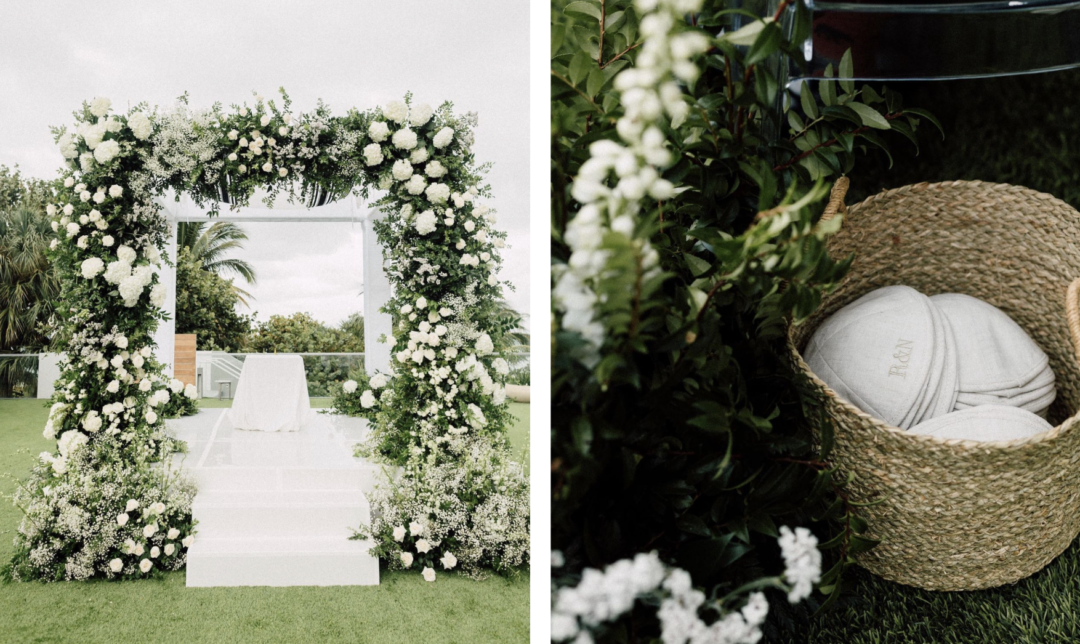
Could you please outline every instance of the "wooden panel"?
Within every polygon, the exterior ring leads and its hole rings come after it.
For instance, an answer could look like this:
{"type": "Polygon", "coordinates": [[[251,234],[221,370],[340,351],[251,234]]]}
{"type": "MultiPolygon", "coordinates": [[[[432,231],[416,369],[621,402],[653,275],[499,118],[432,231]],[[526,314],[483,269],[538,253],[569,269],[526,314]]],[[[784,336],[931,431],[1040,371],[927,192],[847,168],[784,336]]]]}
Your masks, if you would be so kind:
{"type": "Polygon", "coordinates": [[[175,334],[175,342],[173,368],[175,378],[186,384],[196,384],[196,334],[175,334]]]}

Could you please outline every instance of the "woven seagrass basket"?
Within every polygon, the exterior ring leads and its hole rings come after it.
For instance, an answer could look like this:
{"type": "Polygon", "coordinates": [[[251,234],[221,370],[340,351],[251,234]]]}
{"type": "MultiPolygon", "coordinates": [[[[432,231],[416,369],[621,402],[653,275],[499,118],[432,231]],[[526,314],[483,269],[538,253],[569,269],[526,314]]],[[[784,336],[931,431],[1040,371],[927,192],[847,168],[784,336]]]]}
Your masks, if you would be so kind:
{"type": "MultiPolygon", "coordinates": [[[[882,543],[857,557],[861,566],[886,579],[931,590],[962,590],[988,588],[1017,581],[1040,570],[1067,548],[1080,531],[1080,367],[1077,360],[1080,337],[1080,213],[1054,197],[1021,187],[972,181],[909,185],[877,194],[848,209],[841,231],[828,241],[832,257],[855,256],[849,274],[810,319],[789,329],[789,345],[796,368],[808,374],[835,432],[830,461],[855,479],[846,489],[852,502],[879,502],[858,510],[869,522],[869,533],[882,543]],[[913,435],[868,415],[843,400],[811,372],[799,353],[817,326],[844,305],[877,287],[905,284],[929,295],[946,292],[964,293],[994,304],[1021,325],[1047,354],[1056,377],[1058,396],[1048,415],[1054,430],[1028,439],[1004,442],[980,442],[913,435]]],[[[825,218],[842,210],[847,181],[843,178],[835,187],[825,218]]]]}

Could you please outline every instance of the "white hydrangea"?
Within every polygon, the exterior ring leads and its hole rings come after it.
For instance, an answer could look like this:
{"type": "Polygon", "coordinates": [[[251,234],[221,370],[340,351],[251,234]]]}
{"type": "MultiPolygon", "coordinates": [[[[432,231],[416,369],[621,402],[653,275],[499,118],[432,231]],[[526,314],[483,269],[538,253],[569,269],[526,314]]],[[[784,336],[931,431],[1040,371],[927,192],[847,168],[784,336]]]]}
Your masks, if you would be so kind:
{"type": "Polygon", "coordinates": [[[95,97],[90,103],[89,110],[91,114],[100,118],[107,115],[111,107],[111,100],[103,97],[95,97]]]}
{"type": "Polygon", "coordinates": [[[97,162],[101,164],[106,164],[116,157],[120,151],[120,147],[118,142],[114,140],[107,140],[98,145],[94,151],[94,157],[97,162]]]}
{"type": "Polygon", "coordinates": [[[419,147],[414,149],[410,155],[410,161],[414,164],[421,164],[428,160],[429,154],[426,147],[419,147]]]}
{"type": "Polygon", "coordinates": [[[447,174],[447,169],[437,160],[432,160],[425,168],[425,174],[432,178],[440,178],[447,174]]]}
{"type": "Polygon", "coordinates": [[[351,379],[346,381],[343,385],[343,389],[344,393],[348,394],[352,394],[358,389],[358,385],[357,381],[351,379]]]}
{"type": "Polygon", "coordinates": [[[130,263],[120,260],[109,263],[104,275],[106,282],[113,284],[120,284],[126,278],[132,276],[132,268],[130,263]]]}
{"type": "Polygon", "coordinates": [[[388,384],[388,378],[383,374],[379,373],[371,377],[369,384],[373,389],[380,389],[388,384]]]}
{"type": "Polygon", "coordinates": [[[84,278],[88,279],[92,279],[102,272],[104,269],[104,263],[102,259],[97,257],[93,257],[83,261],[81,265],[81,272],[84,278]]]}
{"type": "Polygon", "coordinates": [[[66,457],[72,453],[81,446],[89,443],[89,436],[75,430],[70,430],[61,434],[58,444],[58,449],[61,455],[66,457]]]}
{"type": "Polygon", "coordinates": [[[424,190],[426,186],[426,182],[420,174],[414,174],[405,185],[406,188],[409,194],[416,195],[421,194],[424,190]]]}
{"type": "Polygon", "coordinates": [[[494,349],[493,343],[491,338],[487,333],[483,333],[477,340],[475,346],[478,355],[484,356],[485,355],[489,355],[494,349]]]}
{"type": "Polygon", "coordinates": [[[414,223],[414,226],[418,233],[422,235],[426,235],[436,230],[437,224],[437,218],[432,210],[426,210],[418,215],[414,223]]]}
{"type": "Polygon", "coordinates": [[[406,181],[412,176],[414,171],[412,165],[408,160],[400,159],[395,162],[392,168],[392,173],[395,180],[402,181],[406,181]]]}
{"type": "Polygon", "coordinates": [[[64,159],[75,159],[78,155],[78,151],[75,136],[68,134],[64,134],[58,141],[58,147],[64,159]]]}
{"type": "Polygon", "coordinates": [[[409,123],[415,127],[420,127],[426,124],[432,117],[434,113],[432,107],[428,104],[424,103],[417,105],[413,105],[409,119],[409,123]]]}
{"type": "Polygon", "coordinates": [[[450,195],[450,188],[446,184],[438,183],[434,183],[427,187],[425,194],[432,203],[439,204],[445,203],[448,199],[450,195]]]}
{"type": "Polygon", "coordinates": [[[368,133],[372,140],[378,143],[384,141],[390,134],[389,128],[386,122],[382,121],[374,121],[369,125],[368,133]]]}
{"type": "Polygon", "coordinates": [[[153,127],[149,118],[143,112],[134,112],[128,119],[128,125],[132,131],[133,135],[140,140],[146,140],[153,133],[153,127]]]}
{"type": "Polygon", "coordinates": [[[408,107],[404,102],[398,101],[392,101],[383,108],[383,113],[388,119],[397,123],[403,123],[406,119],[408,112],[408,107]]]}
{"type": "Polygon", "coordinates": [[[436,133],[433,139],[433,144],[435,148],[440,149],[447,147],[453,140],[454,134],[454,130],[448,127],[444,127],[436,133]]]}
{"type": "Polygon", "coordinates": [[[365,158],[365,162],[367,166],[372,166],[380,164],[384,159],[382,148],[378,143],[372,143],[363,148],[363,154],[365,158]]]}
{"type": "Polygon", "coordinates": [[[360,401],[363,408],[368,409],[372,408],[376,404],[376,400],[372,391],[370,390],[365,390],[361,396],[360,401]]]}
{"type": "Polygon", "coordinates": [[[164,306],[167,296],[167,288],[165,284],[160,283],[152,286],[150,293],[150,301],[153,306],[160,308],[164,306]]]}
{"type": "Polygon", "coordinates": [[[417,137],[414,131],[407,129],[401,129],[394,133],[392,140],[395,147],[404,150],[411,150],[417,146],[417,137]]]}
{"type": "Polygon", "coordinates": [[[121,280],[118,291],[120,296],[123,300],[124,306],[130,308],[136,305],[144,289],[144,285],[141,279],[137,275],[132,275],[121,280]]]}

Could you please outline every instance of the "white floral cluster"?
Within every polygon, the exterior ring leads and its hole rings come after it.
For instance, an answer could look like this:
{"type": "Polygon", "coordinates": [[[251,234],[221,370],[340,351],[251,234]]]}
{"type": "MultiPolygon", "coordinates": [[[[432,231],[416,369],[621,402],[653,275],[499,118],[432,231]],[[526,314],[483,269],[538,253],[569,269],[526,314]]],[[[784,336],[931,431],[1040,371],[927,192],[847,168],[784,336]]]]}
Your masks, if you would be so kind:
{"type": "Polygon", "coordinates": [[[26,512],[16,539],[16,546],[30,549],[25,561],[12,567],[12,576],[17,580],[83,580],[98,576],[109,578],[151,574],[155,570],[177,570],[185,565],[187,549],[192,545],[190,507],[195,491],[190,482],[166,472],[152,472],[139,466],[118,461],[99,462],[76,441],[66,447],[74,470],[83,473],[78,477],[55,478],[52,473],[53,455],[48,452],[42,454],[28,484],[17,489],[15,500],[26,512]],[[80,544],[73,553],[69,543],[80,544]]]}
{"type": "MultiPolygon", "coordinates": [[[[659,600],[658,616],[661,628],[661,639],[664,644],[756,644],[762,637],[761,629],[770,608],[762,592],[752,592],[740,610],[729,610],[719,602],[707,602],[705,594],[693,588],[691,576],[685,570],[665,566],[653,551],[615,562],[602,571],[586,567],[577,586],[560,588],[553,593],[551,641],[593,644],[593,632],[606,623],[614,621],[631,610],[638,599],[652,596],[659,600]],[[707,607],[724,616],[708,625],[700,616],[701,609],[707,607]]],[[[788,597],[793,604],[809,596],[813,586],[820,578],[821,558],[816,539],[806,528],[799,527],[793,532],[784,525],[779,541],[787,568],[782,577],[792,583],[788,597]]],[[[556,552],[552,556],[553,566],[561,565],[562,555],[556,552]]]]}
{"type": "Polygon", "coordinates": [[[599,361],[599,350],[604,340],[604,329],[594,310],[599,301],[595,282],[602,279],[608,252],[602,248],[605,236],[614,233],[634,240],[646,278],[658,271],[658,255],[645,237],[637,237],[637,219],[643,199],[666,200],[678,193],[673,183],[661,177],[659,170],[672,163],[661,121],[667,117],[676,128],[689,112],[679,82],[693,82],[700,72],[693,58],[708,49],[709,40],[703,33],[683,28],[685,14],[700,10],[702,0],[635,0],[635,7],[641,15],[640,30],[644,40],[633,67],[623,70],[613,79],[625,112],[615,126],[622,143],[603,139],[590,145],[590,157],[581,167],[572,187],[572,197],[583,205],[567,226],[564,240],[572,252],[567,264],[554,271],[553,302],[561,314],[561,328],[581,335],[586,344],[577,357],[590,368],[599,361]],[[618,181],[610,187],[612,173],[618,181]]]}

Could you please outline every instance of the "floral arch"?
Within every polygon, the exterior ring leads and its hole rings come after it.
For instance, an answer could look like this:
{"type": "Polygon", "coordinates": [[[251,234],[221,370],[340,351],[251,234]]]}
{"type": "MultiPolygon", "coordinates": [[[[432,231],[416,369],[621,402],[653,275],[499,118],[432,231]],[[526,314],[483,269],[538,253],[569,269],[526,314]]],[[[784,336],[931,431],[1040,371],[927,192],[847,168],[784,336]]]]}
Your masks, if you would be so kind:
{"type": "Polygon", "coordinates": [[[412,525],[422,525],[431,562],[448,557],[469,571],[513,568],[528,562],[528,483],[519,464],[511,460],[504,428],[508,417],[499,361],[492,351],[503,329],[494,313],[504,285],[496,279],[505,233],[494,230],[495,212],[479,202],[490,195],[471,151],[475,116],[456,116],[449,102],[436,109],[406,100],[334,117],[323,103],[310,113],[292,113],[284,91],[280,106],[257,95],[254,106],[192,110],[184,96],[174,111],[162,112],[140,103],[125,114],[114,113],[109,99],[96,98],[75,113],[76,129],[55,128],[54,135],[67,164],[57,202],[47,208],[57,235],[51,252],[63,283],[56,342],[64,353],[45,436],[57,439],[57,452],[45,452],[15,499],[25,513],[7,575],[17,579],[72,579],[138,577],[181,568],[196,530],[190,515],[195,486],[167,465],[177,445],[165,432],[162,410],[172,397],[195,394],[165,376],[153,342],[168,290],[158,277],[169,229],[160,199],[168,191],[188,196],[215,216],[223,203],[245,206],[257,188],[267,191],[267,206],[281,192],[312,207],[352,194],[366,199],[373,187],[386,193],[373,204],[383,215],[374,225],[394,294],[382,309],[393,316],[392,371],[377,374],[341,396],[374,422],[367,454],[393,466],[372,497],[373,523],[358,529],[375,541],[375,553],[400,568],[412,525]]]}

